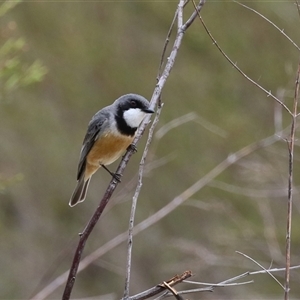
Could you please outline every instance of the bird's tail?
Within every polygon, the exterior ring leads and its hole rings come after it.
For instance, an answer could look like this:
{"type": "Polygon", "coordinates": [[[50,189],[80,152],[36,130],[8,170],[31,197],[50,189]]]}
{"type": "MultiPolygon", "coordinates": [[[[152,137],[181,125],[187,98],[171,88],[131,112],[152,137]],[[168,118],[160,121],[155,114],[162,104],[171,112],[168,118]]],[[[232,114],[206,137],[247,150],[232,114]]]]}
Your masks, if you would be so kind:
{"type": "Polygon", "coordinates": [[[74,191],[70,200],[69,205],[72,207],[79,203],[84,201],[86,197],[88,187],[90,180],[91,177],[89,178],[85,181],[84,178],[84,174],[82,174],[77,183],[77,185],[74,191]]]}

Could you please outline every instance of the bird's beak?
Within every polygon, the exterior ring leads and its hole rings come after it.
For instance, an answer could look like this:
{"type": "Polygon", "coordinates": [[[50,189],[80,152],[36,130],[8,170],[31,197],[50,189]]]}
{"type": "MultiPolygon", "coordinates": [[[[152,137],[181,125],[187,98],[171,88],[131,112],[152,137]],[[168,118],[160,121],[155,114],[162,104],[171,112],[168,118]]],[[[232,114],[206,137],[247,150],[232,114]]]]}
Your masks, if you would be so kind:
{"type": "Polygon", "coordinates": [[[154,112],[154,110],[150,109],[143,109],[144,112],[148,114],[153,114],[154,112]]]}

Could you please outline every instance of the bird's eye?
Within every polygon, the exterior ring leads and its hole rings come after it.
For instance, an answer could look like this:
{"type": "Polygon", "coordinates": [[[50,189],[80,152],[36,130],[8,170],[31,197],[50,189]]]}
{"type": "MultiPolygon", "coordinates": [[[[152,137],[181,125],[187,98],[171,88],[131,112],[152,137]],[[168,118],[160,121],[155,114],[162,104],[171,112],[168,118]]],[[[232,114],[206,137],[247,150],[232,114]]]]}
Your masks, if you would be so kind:
{"type": "Polygon", "coordinates": [[[131,107],[136,108],[137,106],[137,102],[134,100],[132,100],[130,101],[131,107]]]}

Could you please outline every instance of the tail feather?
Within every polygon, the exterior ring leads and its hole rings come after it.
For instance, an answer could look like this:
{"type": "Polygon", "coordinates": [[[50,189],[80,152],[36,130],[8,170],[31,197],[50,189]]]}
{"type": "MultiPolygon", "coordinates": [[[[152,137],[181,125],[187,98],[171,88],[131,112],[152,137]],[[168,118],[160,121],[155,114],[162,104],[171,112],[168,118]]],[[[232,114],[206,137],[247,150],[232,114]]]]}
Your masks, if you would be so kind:
{"type": "Polygon", "coordinates": [[[85,180],[84,184],[83,188],[79,202],[83,202],[85,200],[89,184],[91,177],[86,181],[85,180]]]}
{"type": "Polygon", "coordinates": [[[90,179],[89,177],[85,182],[84,177],[85,176],[81,176],[78,181],[74,191],[70,200],[69,205],[72,207],[76,205],[76,204],[84,201],[86,196],[87,191],[90,179]]]}

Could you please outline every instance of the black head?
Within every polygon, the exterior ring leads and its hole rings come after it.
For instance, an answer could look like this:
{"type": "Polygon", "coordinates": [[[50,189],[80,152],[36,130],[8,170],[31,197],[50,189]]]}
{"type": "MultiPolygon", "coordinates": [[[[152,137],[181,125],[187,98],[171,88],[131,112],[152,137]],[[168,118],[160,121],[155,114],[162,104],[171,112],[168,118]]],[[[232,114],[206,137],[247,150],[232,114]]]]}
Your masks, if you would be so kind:
{"type": "Polygon", "coordinates": [[[151,114],[155,112],[149,108],[150,104],[148,100],[141,96],[136,94],[128,94],[123,96],[122,96],[115,101],[114,104],[116,108],[116,113],[115,117],[117,122],[117,126],[121,133],[128,135],[134,135],[137,128],[139,126],[146,114],[151,114]]]}

